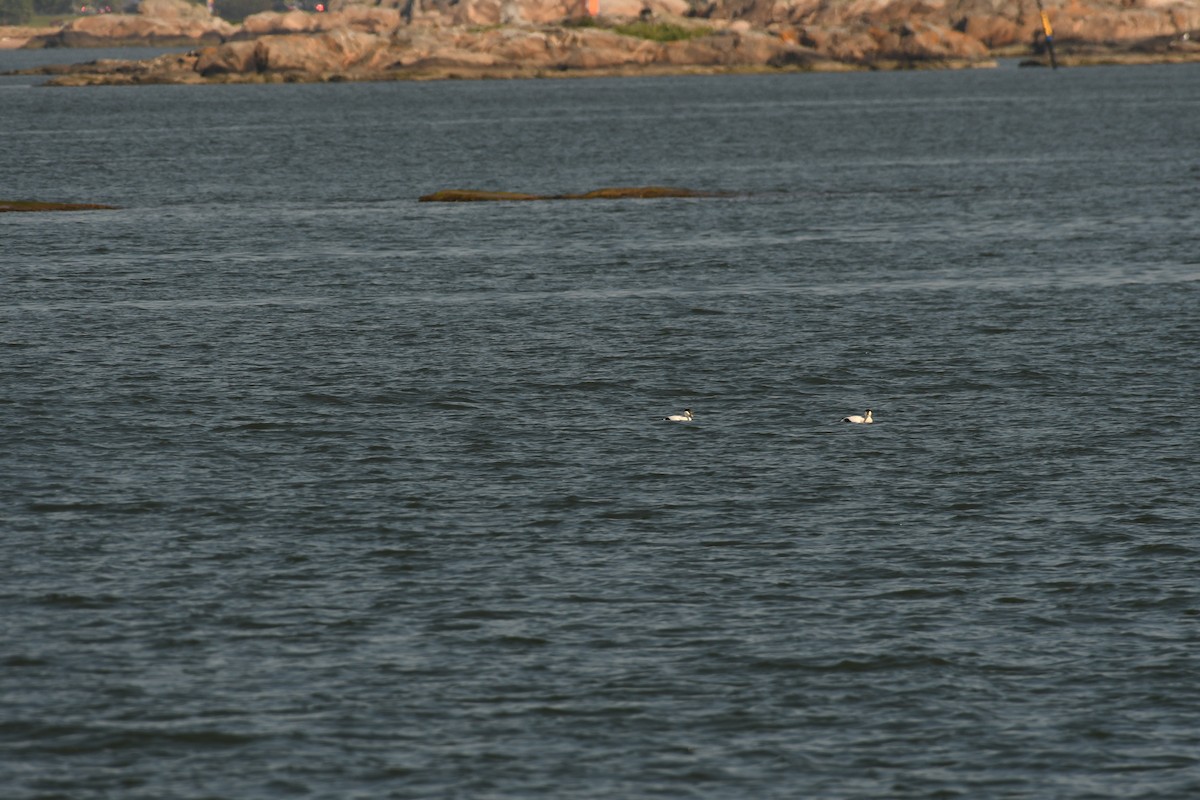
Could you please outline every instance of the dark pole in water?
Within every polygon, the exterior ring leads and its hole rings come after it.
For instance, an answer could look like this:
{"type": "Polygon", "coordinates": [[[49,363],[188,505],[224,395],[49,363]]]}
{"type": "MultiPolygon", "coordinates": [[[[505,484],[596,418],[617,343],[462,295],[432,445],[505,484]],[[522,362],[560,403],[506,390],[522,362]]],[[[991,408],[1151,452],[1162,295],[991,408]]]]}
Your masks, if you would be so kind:
{"type": "Polygon", "coordinates": [[[1045,38],[1045,43],[1049,56],[1052,69],[1057,69],[1057,64],[1054,50],[1053,39],[1053,32],[1049,18],[1047,13],[1043,7],[1042,0],[1036,0],[1040,15],[1045,38]]]}

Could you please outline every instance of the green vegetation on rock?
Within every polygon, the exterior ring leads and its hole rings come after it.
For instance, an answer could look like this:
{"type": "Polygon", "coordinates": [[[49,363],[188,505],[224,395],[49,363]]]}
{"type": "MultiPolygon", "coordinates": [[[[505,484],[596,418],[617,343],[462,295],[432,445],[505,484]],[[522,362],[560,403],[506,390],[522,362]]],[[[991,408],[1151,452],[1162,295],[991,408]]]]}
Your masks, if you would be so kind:
{"type": "Polygon", "coordinates": [[[710,26],[687,26],[673,23],[648,20],[640,20],[619,24],[606,23],[604,19],[597,19],[589,16],[569,20],[563,23],[564,27],[583,28],[596,28],[610,30],[621,35],[661,42],[679,41],[711,35],[714,31],[710,26]]]}
{"type": "Polygon", "coordinates": [[[612,31],[627,36],[661,42],[679,41],[708,36],[714,31],[710,28],[702,26],[690,27],[665,22],[643,21],[637,21],[612,27],[612,31]]]}

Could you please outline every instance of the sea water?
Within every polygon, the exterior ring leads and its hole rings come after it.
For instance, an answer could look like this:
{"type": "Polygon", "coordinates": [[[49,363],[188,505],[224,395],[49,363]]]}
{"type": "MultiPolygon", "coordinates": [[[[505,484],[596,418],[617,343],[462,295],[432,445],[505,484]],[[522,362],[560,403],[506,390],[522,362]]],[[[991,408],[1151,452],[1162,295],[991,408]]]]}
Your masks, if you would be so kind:
{"type": "Polygon", "coordinates": [[[0,93],[1,198],[110,203],[113,211],[0,215],[0,794],[11,800],[121,798],[1193,798],[1200,795],[1200,441],[1192,415],[1200,372],[1200,65],[1023,71],[1009,64],[988,71],[371,84],[53,89],[11,78],[0,93]],[[721,195],[694,199],[431,204],[417,198],[444,187],[556,194],[639,184],[680,186],[721,195]],[[871,407],[874,425],[839,423],[871,407]],[[694,423],[662,421],[687,406],[694,423]]]}

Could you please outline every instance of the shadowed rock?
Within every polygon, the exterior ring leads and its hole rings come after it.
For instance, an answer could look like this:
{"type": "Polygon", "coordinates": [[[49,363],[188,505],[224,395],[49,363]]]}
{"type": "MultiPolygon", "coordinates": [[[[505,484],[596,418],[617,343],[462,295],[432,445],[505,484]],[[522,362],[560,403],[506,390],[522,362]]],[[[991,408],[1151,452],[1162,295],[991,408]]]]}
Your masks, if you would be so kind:
{"type": "Polygon", "coordinates": [[[557,200],[633,199],[682,198],[698,198],[727,196],[723,193],[699,191],[684,188],[649,186],[647,187],[623,187],[603,188],[580,194],[567,194],[543,195],[523,193],[475,190],[443,190],[422,196],[418,199],[422,202],[459,202],[557,200]]]}

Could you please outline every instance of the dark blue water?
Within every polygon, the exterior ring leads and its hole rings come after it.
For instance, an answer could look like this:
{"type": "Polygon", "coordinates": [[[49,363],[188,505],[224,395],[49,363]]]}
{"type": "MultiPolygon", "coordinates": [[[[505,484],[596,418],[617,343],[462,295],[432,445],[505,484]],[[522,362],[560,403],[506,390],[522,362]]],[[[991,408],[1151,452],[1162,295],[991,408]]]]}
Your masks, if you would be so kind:
{"type": "Polygon", "coordinates": [[[1192,798],[1200,795],[1200,441],[1192,416],[1200,369],[1200,67],[1178,66],[1035,71],[243,87],[3,88],[1,197],[112,203],[119,211],[0,215],[0,795],[31,798],[1192,798]],[[558,193],[648,183],[733,192],[731,197],[685,200],[436,205],[416,197],[446,187],[558,193]],[[697,413],[691,425],[659,420],[687,406],[697,413]],[[871,407],[875,425],[838,424],[871,407]]]}

